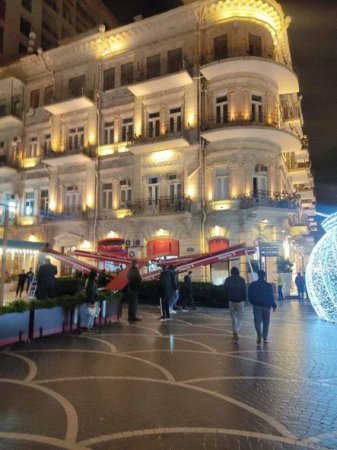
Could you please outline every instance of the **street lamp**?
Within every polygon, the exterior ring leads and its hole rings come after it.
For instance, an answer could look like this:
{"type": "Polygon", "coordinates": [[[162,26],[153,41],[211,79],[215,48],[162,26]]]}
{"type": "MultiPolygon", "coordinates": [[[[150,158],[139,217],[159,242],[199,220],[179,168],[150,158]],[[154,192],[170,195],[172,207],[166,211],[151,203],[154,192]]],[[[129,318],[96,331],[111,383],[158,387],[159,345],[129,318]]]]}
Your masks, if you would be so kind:
{"type": "Polygon", "coordinates": [[[9,214],[9,212],[15,210],[15,202],[12,200],[6,204],[0,203],[0,204],[4,209],[4,220],[3,231],[2,254],[1,272],[0,287],[0,306],[4,306],[4,291],[5,283],[6,261],[7,252],[8,236],[9,214]]]}

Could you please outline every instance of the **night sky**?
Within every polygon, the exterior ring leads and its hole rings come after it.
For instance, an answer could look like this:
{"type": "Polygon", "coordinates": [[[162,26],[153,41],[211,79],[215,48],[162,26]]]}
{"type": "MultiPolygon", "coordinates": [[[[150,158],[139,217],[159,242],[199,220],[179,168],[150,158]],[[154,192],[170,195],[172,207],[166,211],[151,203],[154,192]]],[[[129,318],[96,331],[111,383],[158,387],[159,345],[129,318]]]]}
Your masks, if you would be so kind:
{"type": "MultiPolygon", "coordinates": [[[[302,105],[304,118],[304,133],[308,135],[317,202],[317,210],[323,212],[337,211],[337,115],[336,111],[337,95],[337,0],[278,0],[286,14],[292,16],[292,22],[288,30],[292,57],[294,69],[299,78],[301,93],[303,97],[302,105]]],[[[145,17],[159,13],[181,4],[180,0],[104,0],[114,13],[121,24],[125,24],[133,21],[133,16],[141,14],[145,17]]]]}

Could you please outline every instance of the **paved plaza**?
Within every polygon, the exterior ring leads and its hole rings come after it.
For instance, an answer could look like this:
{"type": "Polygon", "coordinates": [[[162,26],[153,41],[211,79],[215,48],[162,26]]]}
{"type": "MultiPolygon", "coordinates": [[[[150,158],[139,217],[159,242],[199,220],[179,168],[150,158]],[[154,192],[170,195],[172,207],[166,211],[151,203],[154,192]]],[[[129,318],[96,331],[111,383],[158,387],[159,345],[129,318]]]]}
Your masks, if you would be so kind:
{"type": "Polygon", "coordinates": [[[122,319],[121,323],[102,326],[96,334],[68,334],[51,336],[27,343],[0,349],[0,449],[23,450],[62,449],[85,450],[145,450],[226,449],[230,450],[337,449],[337,326],[320,321],[307,301],[303,305],[294,300],[282,302],[272,318],[269,343],[257,346],[251,307],[247,305],[245,321],[238,344],[231,340],[231,323],[228,310],[200,308],[196,311],[180,312],[168,323],[158,321],[159,308],[140,306],[142,321],[130,324],[122,319]]]}

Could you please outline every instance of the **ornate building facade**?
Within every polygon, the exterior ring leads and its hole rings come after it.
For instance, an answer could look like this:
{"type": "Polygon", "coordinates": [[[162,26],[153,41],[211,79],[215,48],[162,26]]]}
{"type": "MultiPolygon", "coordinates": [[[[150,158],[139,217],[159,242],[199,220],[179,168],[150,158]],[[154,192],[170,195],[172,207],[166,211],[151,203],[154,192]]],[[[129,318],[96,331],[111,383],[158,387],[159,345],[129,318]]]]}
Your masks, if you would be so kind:
{"type": "MultiPolygon", "coordinates": [[[[2,164],[0,168],[0,190],[3,203],[13,196],[18,206],[9,232],[12,238],[41,240],[64,252],[75,249],[96,250],[98,241],[107,237],[124,238],[132,256],[141,257],[192,255],[244,242],[248,245],[257,245],[262,242],[273,243],[296,263],[296,270],[303,270],[312,244],[308,229],[314,213],[313,184],[306,138],[303,134],[298,78],[293,70],[287,35],[288,19],[275,0],[206,0],[194,2],[153,17],[118,28],[78,39],[52,50],[24,57],[0,69],[0,146],[2,150],[2,164]]],[[[199,273],[201,278],[216,281],[225,276],[226,264],[199,273]]],[[[271,278],[276,277],[275,256],[264,260],[271,278]]],[[[242,258],[241,269],[245,273],[246,265],[242,258]]]]}

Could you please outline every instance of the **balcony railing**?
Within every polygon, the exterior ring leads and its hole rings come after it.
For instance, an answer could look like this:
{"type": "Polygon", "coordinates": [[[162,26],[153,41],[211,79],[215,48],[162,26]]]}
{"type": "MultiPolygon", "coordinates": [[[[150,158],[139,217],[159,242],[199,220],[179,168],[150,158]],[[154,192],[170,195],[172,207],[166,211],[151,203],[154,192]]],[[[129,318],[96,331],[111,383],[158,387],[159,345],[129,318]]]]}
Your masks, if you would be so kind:
{"type": "Polygon", "coordinates": [[[158,214],[166,214],[180,212],[191,212],[191,199],[182,197],[160,197],[157,199],[140,199],[132,201],[126,204],[124,208],[131,210],[133,214],[143,214],[147,215],[158,214]]]}
{"type": "Polygon", "coordinates": [[[259,191],[250,192],[250,194],[241,196],[239,206],[240,209],[247,209],[257,207],[270,207],[274,208],[297,209],[299,205],[298,195],[294,194],[288,194],[265,191],[259,191]]]}
{"type": "Polygon", "coordinates": [[[135,74],[134,81],[135,83],[150,80],[154,78],[173,74],[179,72],[183,70],[187,70],[190,74],[192,73],[193,65],[185,60],[184,58],[179,58],[170,60],[166,59],[161,59],[159,63],[149,65],[145,65],[139,68],[135,74]]]}
{"type": "Polygon", "coordinates": [[[4,106],[0,106],[0,118],[3,117],[5,117],[11,115],[21,120],[22,120],[22,109],[14,105],[2,105],[4,106]]]}
{"type": "Polygon", "coordinates": [[[69,208],[65,207],[63,212],[54,212],[47,210],[40,210],[39,219],[39,221],[43,222],[47,222],[67,220],[76,220],[84,218],[86,211],[85,211],[78,206],[76,206],[69,208]]]}
{"type": "Polygon", "coordinates": [[[54,103],[58,103],[84,96],[88,97],[89,99],[93,101],[94,99],[94,91],[85,87],[80,87],[82,88],[71,90],[66,90],[58,91],[53,95],[49,97],[45,104],[46,105],[50,105],[54,103]]]}
{"type": "Polygon", "coordinates": [[[66,148],[63,152],[58,151],[56,152],[49,148],[45,149],[44,150],[44,157],[47,158],[54,158],[70,156],[75,155],[80,155],[82,154],[92,158],[96,156],[96,149],[93,145],[88,147],[66,148]]]}
{"type": "Polygon", "coordinates": [[[280,128],[278,123],[275,119],[271,119],[269,116],[263,115],[253,115],[245,116],[239,113],[233,119],[225,118],[218,119],[211,117],[202,121],[202,131],[206,131],[214,129],[226,128],[233,127],[243,127],[252,126],[256,127],[258,126],[265,127],[280,128]]]}
{"type": "Polygon", "coordinates": [[[163,126],[158,127],[143,127],[140,135],[127,136],[131,144],[143,144],[151,142],[165,140],[167,139],[181,137],[189,140],[189,137],[191,129],[185,129],[182,125],[180,126],[176,125],[173,127],[168,123],[163,126]]]}
{"type": "MultiPolygon", "coordinates": [[[[245,46],[241,46],[239,47],[228,47],[226,50],[225,48],[221,50],[208,53],[203,53],[200,61],[201,65],[209,64],[209,63],[222,60],[231,58],[246,57],[259,57],[272,60],[275,60],[272,53],[258,48],[250,49],[245,46]]],[[[288,65],[288,61],[284,60],[284,64],[288,65]]]]}
{"type": "Polygon", "coordinates": [[[20,165],[18,161],[12,158],[8,157],[4,155],[1,155],[0,158],[0,168],[3,167],[9,167],[15,169],[19,169],[20,167],[20,165]]]}
{"type": "Polygon", "coordinates": [[[289,216],[288,219],[289,226],[294,227],[304,226],[308,226],[308,217],[300,214],[293,214],[289,216]]]}

